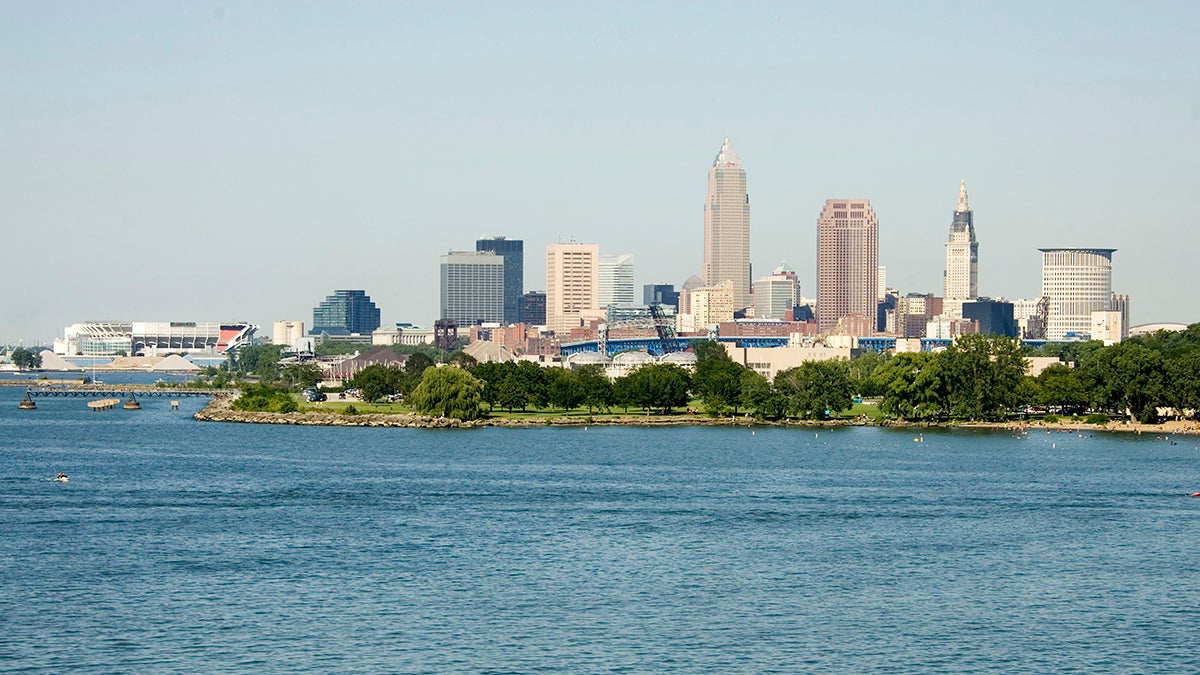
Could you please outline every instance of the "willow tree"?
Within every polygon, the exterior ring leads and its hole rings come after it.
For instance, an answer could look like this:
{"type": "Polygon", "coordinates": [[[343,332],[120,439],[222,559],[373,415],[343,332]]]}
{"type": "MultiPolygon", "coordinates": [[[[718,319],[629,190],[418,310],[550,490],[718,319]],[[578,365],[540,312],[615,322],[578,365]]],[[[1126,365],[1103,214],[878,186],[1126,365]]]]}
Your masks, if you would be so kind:
{"type": "Polygon", "coordinates": [[[414,408],[423,413],[466,420],[480,418],[483,383],[466,371],[455,367],[428,368],[423,374],[420,382],[412,394],[410,401],[414,408]]]}

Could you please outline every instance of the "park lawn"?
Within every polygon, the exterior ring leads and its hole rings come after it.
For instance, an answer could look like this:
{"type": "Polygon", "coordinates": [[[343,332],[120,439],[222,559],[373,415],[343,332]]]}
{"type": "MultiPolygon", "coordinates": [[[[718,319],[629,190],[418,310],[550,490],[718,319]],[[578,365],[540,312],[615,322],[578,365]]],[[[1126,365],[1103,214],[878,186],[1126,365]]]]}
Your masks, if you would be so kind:
{"type": "Polygon", "coordinates": [[[884,418],[877,404],[873,403],[854,403],[849,412],[840,416],[852,418],[862,415],[866,415],[871,420],[877,422],[884,418]]]}

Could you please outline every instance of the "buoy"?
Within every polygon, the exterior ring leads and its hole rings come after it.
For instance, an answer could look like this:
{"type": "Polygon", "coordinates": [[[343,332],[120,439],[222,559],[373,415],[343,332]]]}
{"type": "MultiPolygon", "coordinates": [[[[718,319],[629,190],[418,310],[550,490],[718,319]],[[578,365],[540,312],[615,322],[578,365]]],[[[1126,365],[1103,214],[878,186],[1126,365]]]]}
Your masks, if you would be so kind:
{"type": "Polygon", "coordinates": [[[19,403],[19,409],[25,410],[29,410],[36,409],[36,404],[30,397],[27,391],[25,398],[19,403]]]}

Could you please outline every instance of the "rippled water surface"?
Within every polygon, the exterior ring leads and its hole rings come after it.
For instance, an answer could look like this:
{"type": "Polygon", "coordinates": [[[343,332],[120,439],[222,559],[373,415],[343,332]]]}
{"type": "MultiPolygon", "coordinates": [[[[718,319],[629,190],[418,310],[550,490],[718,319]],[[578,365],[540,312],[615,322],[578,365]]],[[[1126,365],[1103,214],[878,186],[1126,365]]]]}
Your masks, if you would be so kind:
{"type": "Polygon", "coordinates": [[[189,417],[202,402],[185,400],[178,414],[164,400],[143,400],[144,410],[88,413],[81,399],[41,400],[37,411],[18,411],[19,389],[0,389],[0,670],[65,672],[342,671],[375,672],[596,672],[1001,671],[1196,672],[1200,582],[1196,549],[1200,480],[1197,439],[1073,434],[929,433],[861,428],[840,430],[603,428],[454,431],[308,428],[199,423],[189,417]],[[50,480],[58,469],[71,475],[67,485],[50,480]]]}

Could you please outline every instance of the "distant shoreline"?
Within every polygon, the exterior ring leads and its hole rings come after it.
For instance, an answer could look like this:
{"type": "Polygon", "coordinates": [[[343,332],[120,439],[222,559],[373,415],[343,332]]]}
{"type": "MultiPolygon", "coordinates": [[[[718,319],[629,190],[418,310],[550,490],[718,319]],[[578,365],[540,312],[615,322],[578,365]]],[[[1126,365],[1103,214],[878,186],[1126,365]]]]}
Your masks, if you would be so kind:
{"type": "Polygon", "coordinates": [[[1090,433],[1099,432],[1169,435],[1180,434],[1200,434],[1200,421],[1171,421],[1157,425],[1110,423],[1103,425],[1067,422],[947,422],[929,423],[888,421],[884,422],[864,421],[860,419],[819,421],[813,420],[761,421],[745,416],[714,417],[701,414],[677,415],[617,415],[607,414],[590,417],[569,417],[552,415],[523,419],[499,418],[468,420],[396,413],[371,413],[354,415],[313,411],[285,413],[239,411],[231,409],[229,396],[215,396],[206,407],[195,414],[194,418],[199,421],[316,426],[417,428],[481,428],[490,427],[529,428],[551,426],[637,426],[645,427],[698,426],[807,428],[812,429],[861,426],[917,430],[954,429],[980,429],[1021,433],[1033,431],[1090,433]]]}

